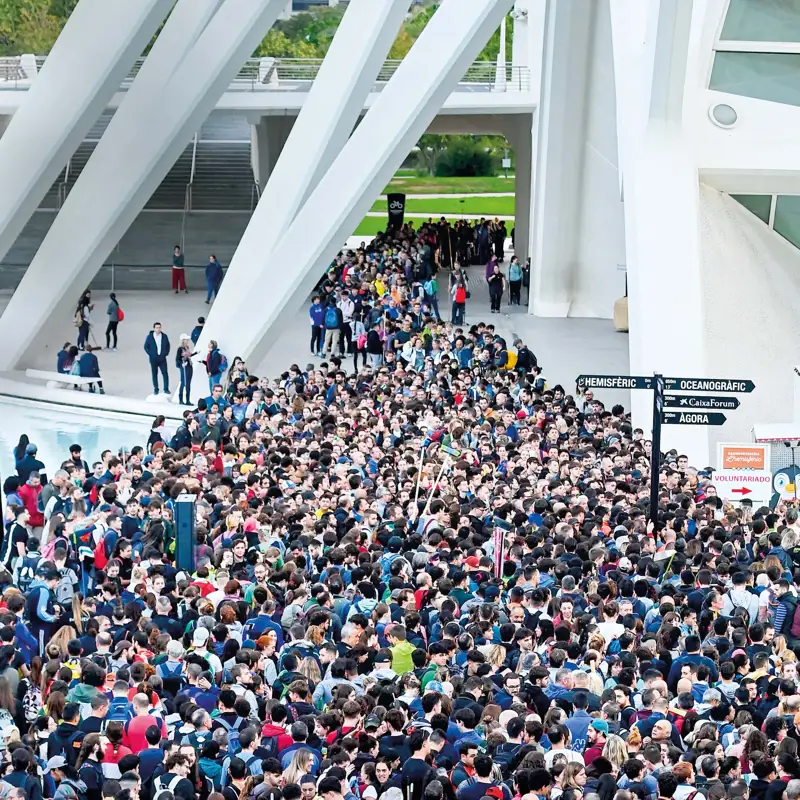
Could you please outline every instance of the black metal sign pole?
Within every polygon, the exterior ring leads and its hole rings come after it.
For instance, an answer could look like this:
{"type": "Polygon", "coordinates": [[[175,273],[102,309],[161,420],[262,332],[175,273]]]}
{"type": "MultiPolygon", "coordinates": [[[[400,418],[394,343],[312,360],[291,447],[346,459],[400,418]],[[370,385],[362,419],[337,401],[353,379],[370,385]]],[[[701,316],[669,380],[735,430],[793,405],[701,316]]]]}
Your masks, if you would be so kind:
{"type": "Polygon", "coordinates": [[[651,483],[650,506],[650,518],[654,526],[657,519],[659,484],[662,413],[664,401],[664,379],[662,375],[655,373],[653,384],[653,414],[651,460],[651,483]]]}

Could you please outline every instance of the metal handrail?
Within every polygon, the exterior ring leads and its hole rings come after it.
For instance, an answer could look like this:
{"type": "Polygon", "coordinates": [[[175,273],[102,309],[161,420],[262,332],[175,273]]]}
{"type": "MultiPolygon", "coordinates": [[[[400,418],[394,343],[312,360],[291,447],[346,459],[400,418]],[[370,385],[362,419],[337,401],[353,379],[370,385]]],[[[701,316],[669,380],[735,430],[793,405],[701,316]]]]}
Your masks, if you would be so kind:
{"type": "Polygon", "coordinates": [[[187,184],[185,192],[185,199],[181,223],[180,245],[182,252],[185,248],[185,236],[186,218],[191,208],[191,184],[187,184]]]}
{"type": "MultiPolygon", "coordinates": [[[[311,59],[264,57],[247,59],[228,88],[232,91],[267,91],[293,88],[300,91],[307,90],[318,74],[324,60],[315,58],[311,59]]],[[[460,90],[470,90],[477,87],[489,88],[498,86],[498,65],[489,61],[479,61],[472,64],[459,82],[460,90]]],[[[20,56],[0,58],[0,88],[12,88],[7,84],[13,84],[13,88],[27,89],[35,76],[27,75],[20,56]]],[[[505,69],[505,91],[528,91],[531,87],[530,68],[507,65],[505,69]]],[[[382,65],[376,80],[379,88],[390,80],[401,63],[402,59],[389,59],[382,65]]],[[[144,58],[138,58],[121,84],[121,90],[126,91],[132,84],[144,62],[144,58]]],[[[38,68],[44,63],[45,57],[37,56],[35,60],[38,68]]]]}
{"type": "Polygon", "coordinates": [[[15,82],[28,79],[28,75],[22,66],[20,57],[2,57],[0,60],[0,82],[15,82]]]}
{"type": "Polygon", "coordinates": [[[198,134],[196,132],[193,140],[192,159],[191,163],[190,180],[190,184],[194,182],[196,171],[196,158],[198,142],[198,134]]]}
{"type": "Polygon", "coordinates": [[[251,189],[250,210],[251,215],[260,200],[261,192],[260,188],[259,183],[254,181],[253,185],[251,189]]]}

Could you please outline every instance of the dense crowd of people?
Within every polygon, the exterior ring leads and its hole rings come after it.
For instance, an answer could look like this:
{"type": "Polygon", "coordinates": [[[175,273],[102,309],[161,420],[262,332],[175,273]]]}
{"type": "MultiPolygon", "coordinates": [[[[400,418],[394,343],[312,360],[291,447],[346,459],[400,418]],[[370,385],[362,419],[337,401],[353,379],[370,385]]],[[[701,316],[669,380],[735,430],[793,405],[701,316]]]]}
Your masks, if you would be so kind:
{"type": "Polygon", "coordinates": [[[800,693],[798,689],[800,526],[797,507],[780,503],[775,508],[729,507],[716,496],[712,476],[672,449],[658,454],[622,408],[545,381],[533,352],[521,342],[507,344],[489,324],[446,324],[402,287],[407,258],[416,270],[427,262],[418,235],[404,228],[338,258],[319,288],[320,296],[373,307],[385,278],[394,344],[349,370],[333,336],[323,363],[259,379],[237,358],[171,434],[161,416],[141,447],[87,454],[75,443],[59,464],[43,464],[25,435],[15,450],[16,475],[5,479],[5,525],[0,555],[0,796],[30,800],[485,800],[795,800],[800,794],[800,693]],[[176,561],[175,498],[195,495],[196,535],[193,566],[176,561]],[[659,458],[658,515],[649,518],[649,464],[659,458]]]}

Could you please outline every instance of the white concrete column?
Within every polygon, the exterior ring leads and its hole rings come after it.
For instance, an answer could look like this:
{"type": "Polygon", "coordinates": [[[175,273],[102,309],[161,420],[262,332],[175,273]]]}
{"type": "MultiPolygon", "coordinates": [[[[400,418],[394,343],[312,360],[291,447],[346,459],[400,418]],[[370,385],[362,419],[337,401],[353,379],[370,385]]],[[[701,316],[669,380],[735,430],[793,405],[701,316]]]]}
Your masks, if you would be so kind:
{"type": "Polygon", "coordinates": [[[351,0],[309,94],[285,144],[278,149],[287,125],[285,117],[264,118],[258,133],[260,171],[269,168],[269,181],[262,188],[261,198],[235,253],[219,295],[208,317],[199,346],[201,353],[208,339],[215,339],[233,352],[239,352],[243,345],[253,341],[258,327],[258,314],[243,315],[236,326],[230,326],[230,309],[245,297],[258,298],[257,288],[270,286],[275,265],[271,256],[272,251],[306,199],[348,141],[409,7],[409,0],[351,0]]]}
{"type": "Polygon", "coordinates": [[[577,253],[576,225],[580,214],[584,141],[583,134],[586,116],[590,34],[595,4],[589,9],[583,3],[566,3],[548,0],[538,125],[532,252],[530,313],[547,317],[563,317],[569,314],[574,269],[577,253]]]}
{"type": "Polygon", "coordinates": [[[277,163],[297,118],[296,116],[261,116],[256,124],[251,124],[251,164],[255,180],[259,184],[262,194],[277,163]]]}
{"type": "Polygon", "coordinates": [[[512,127],[507,136],[515,156],[515,224],[515,253],[523,264],[530,255],[531,200],[533,140],[531,132],[532,126],[532,116],[522,115],[513,121],[512,127]]]}
{"type": "Polygon", "coordinates": [[[256,366],[269,348],[284,320],[297,314],[325,265],[334,257],[342,242],[353,230],[430,123],[464,73],[512,5],[513,0],[445,0],[410,51],[303,206],[269,258],[264,285],[269,290],[240,304],[230,303],[225,310],[231,333],[244,329],[243,321],[253,322],[250,341],[224,339],[224,349],[241,354],[256,366]]]}
{"type": "Polygon", "coordinates": [[[0,259],[6,254],[64,166],[106,106],[172,6],[175,0],[80,0],[71,15],[0,142],[0,173],[3,177],[3,190],[0,194],[0,259]]]}
{"type": "Polygon", "coordinates": [[[248,57],[277,18],[283,0],[226,0],[204,29],[161,91],[136,93],[128,112],[137,123],[107,130],[53,224],[0,321],[0,335],[4,333],[16,343],[2,353],[2,369],[11,369],[37,349],[39,334],[51,345],[68,328],[75,302],[145,204],[248,57]]]}

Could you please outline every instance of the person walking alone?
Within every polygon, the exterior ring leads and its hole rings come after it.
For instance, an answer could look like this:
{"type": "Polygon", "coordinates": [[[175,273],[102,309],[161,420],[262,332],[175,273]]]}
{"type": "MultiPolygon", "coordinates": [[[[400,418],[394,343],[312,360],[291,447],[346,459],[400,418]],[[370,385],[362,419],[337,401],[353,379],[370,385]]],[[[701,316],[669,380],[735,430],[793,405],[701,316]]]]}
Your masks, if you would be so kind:
{"type": "Polygon", "coordinates": [[[144,345],[144,349],[149,358],[154,394],[158,395],[158,373],[161,372],[165,394],[170,394],[167,360],[170,350],[170,344],[168,336],[164,333],[160,322],[155,322],[152,330],[148,333],[144,345]]]}
{"type": "Polygon", "coordinates": [[[118,342],[117,333],[117,329],[120,318],[120,307],[114,292],[109,295],[110,299],[107,310],[108,322],[105,334],[106,342],[105,350],[109,350],[116,351],[118,342]],[[111,338],[113,335],[113,348],[111,345],[111,338]]]}
{"type": "Polygon", "coordinates": [[[179,400],[179,404],[191,405],[190,397],[193,372],[193,367],[192,358],[195,354],[191,337],[187,334],[181,334],[181,342],[176,354],[175,363],[180,375],[179,400]]]}
{"type": "Polygon", "coordinates": [[[205,269],[205,273],[207,288],[207,295],[206,304],[210,304],[212,297],[216,298],[223,278],[223,270],[215,255],[212,254],[209,258],[209,261],[205,269]]]}
{"type": "Polygon", "coordinates": [[[172,288],[176,294],[181,290],[188,294],[188,290],[186,286],[184,263],[184,255],[180,246],[176,245],[174,248],[172,260],[172,288]]]}
{"type": "Polygon", "coordinates": [[[487,278],[489,289],[491,313],[499,313],[505,286],[505,278],[500,269],[499,265],[495,262],[492,274],[487,278]]]}
{"type": "Polygon", "coordinates": [[[521,305],[521,291],[523,276],[523,271],[517,256],[513,256],[508,269],[508,278],[510,290],[510,305],[521,305]]]}

